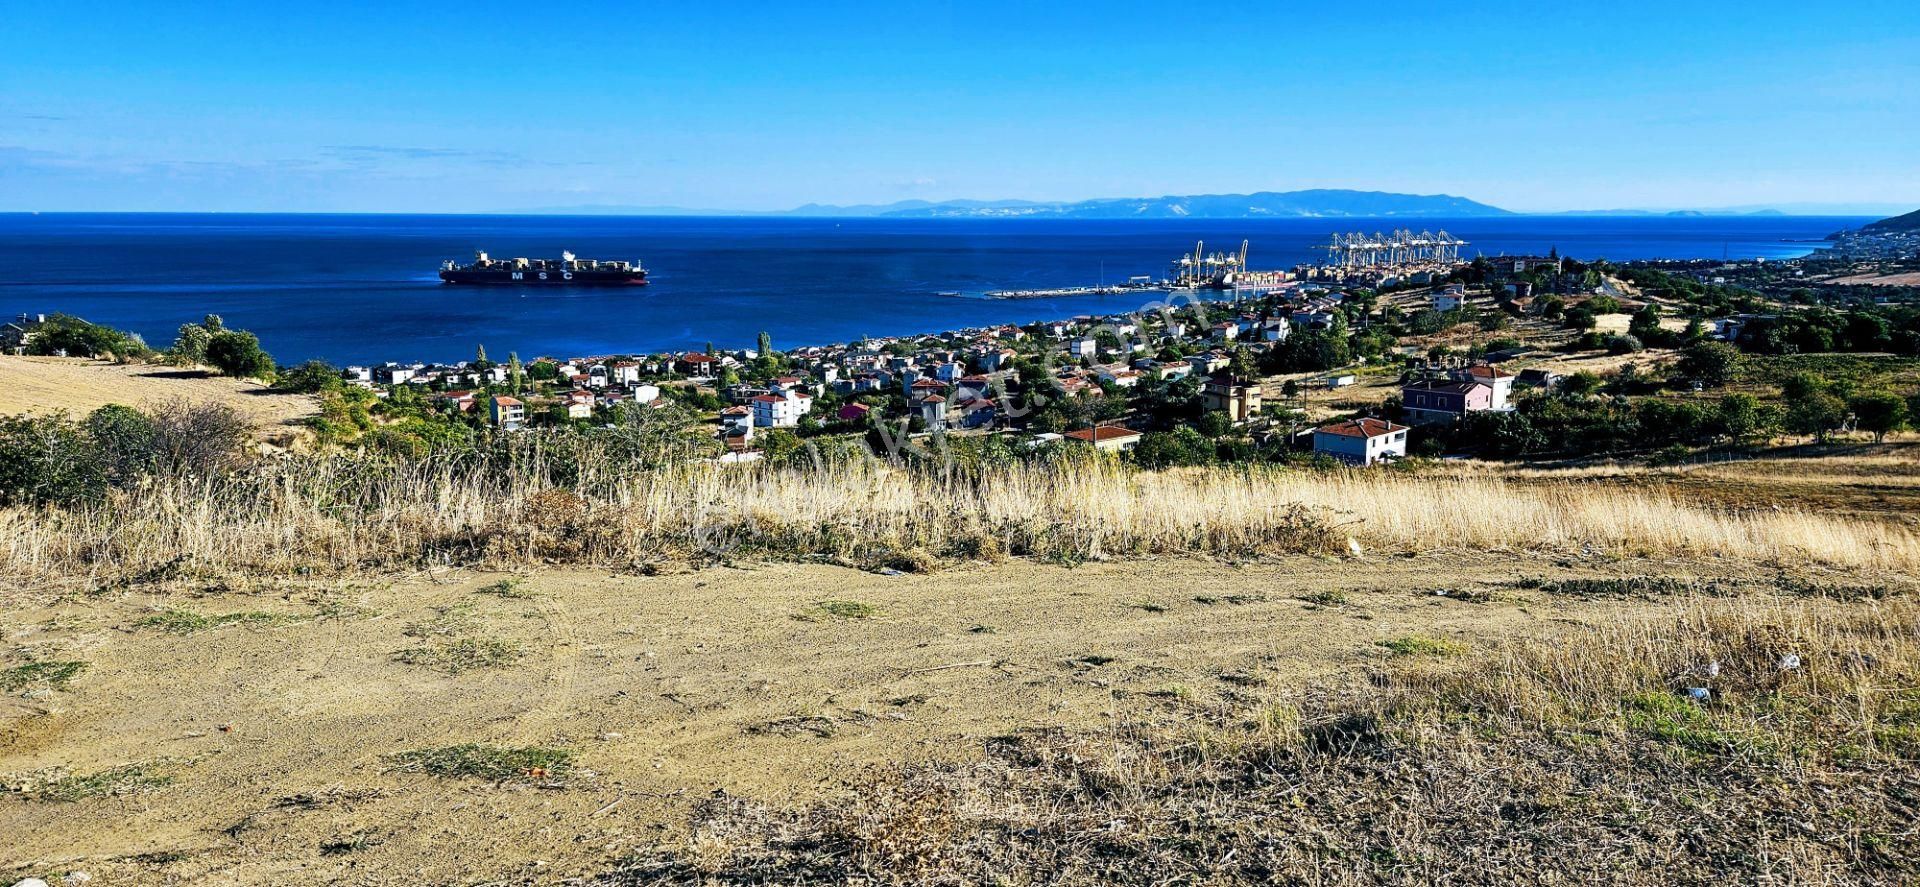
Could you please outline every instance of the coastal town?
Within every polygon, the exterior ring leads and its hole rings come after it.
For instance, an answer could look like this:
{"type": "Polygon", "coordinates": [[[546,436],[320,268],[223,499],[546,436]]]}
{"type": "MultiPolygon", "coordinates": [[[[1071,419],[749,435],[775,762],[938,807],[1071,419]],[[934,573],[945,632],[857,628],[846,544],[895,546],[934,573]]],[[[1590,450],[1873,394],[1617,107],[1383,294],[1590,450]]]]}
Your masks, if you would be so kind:
{"type": "MultiPolygon", "coordinates": [[[[1782,432],[1817,436],[1886,426],[1885,406],[1844,403],[1808,418],[1790,404],[1753,404],[1723,389],[1737,354],[1836,350],[1912,352],[1918,343],[1912,308],[1917,247],[1905,230],[1837,234],[1831,247],[1792,261],[1585,262],[1557,254],[1463,258],[1447,234],[1337,235],[1329,261],[1276,272],[1249,271],[1245,251],[1181,256],[1172,287],[1139,290],[1161,298],[1125,312],[775,349],[771,329],[752,348],[707,348],[670,353],[489,359],[483,347],[471,361],[282,369],[282,382],[324,393],[335,403],[315,424],[347,440],[409,417],[508,432],[544,427],[608,425],[628,416],[666,410],[706,427],[711,459],[728,463],[786,459],[841,443],[887,457],[928,443],[1002,446],[1017,454],[1078,447],[1119,454],[1155,466],[1253,460],[1372,466],[1424,455],[1539,456],[1642,451],[1782,432]]],[[[22,317],[0,329],[0,349],[23,350],[47,319],[22,317]]]]}
{"type": "Polygon", "coordinates": [[[1402,887],[1920,885],[1920,2],[1427,5],[1063,3],[108,4],[15,3],[0,36],[0,814],[0,887],[639,887],[1402,887]]]}

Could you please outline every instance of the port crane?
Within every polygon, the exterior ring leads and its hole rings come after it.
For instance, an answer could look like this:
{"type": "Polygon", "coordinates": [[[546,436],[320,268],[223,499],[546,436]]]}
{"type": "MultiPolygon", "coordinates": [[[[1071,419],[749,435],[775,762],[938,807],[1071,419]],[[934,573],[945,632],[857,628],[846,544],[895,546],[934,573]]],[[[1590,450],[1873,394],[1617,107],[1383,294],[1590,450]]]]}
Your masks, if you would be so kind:
{"type": "Polygon", "coordinates": [[[1402,228],[1389,235],[1376,232],[1371,235],[1360,232],[1333,235],[1329,244],[1319,247],[1329,252],[1329,265],[1348,268],[1381,267],[1394,269],[1426,264],[1446,264],[1458,262],[1460,248],[1468,244],[1443,230],[1437,233],[1426,231],[1416,233],[1402,228]]]}

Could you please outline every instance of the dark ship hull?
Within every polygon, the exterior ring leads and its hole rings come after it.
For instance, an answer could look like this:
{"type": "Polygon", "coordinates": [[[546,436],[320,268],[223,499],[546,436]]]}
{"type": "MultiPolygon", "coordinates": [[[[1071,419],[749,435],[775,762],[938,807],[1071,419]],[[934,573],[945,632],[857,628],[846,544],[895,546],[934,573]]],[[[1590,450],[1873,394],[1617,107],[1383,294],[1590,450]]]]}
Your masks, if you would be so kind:
{"type": "Polygon", "coordinates": [[[457,268],[439,271],[440,280],[449,284],[535,286],[644,286],[648,283],[646,270],[611,270],[603,269],[551,270],[527,269],[522,270],[457,268]]]}

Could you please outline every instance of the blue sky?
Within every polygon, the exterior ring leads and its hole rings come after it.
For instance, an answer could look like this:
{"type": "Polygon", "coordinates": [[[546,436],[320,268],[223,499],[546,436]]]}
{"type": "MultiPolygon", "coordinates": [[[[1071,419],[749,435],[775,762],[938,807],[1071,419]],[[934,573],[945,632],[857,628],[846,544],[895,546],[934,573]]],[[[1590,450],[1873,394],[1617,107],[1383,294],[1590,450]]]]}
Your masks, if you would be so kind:
{"type": "Polygon", "coordinates": [[[1432,4],[1372,3],[573,3],[558,7],[485,3],[89,3],[13,0],[0,19],[0,210],[479,211],[598,203],[748,209],[957,197],[1055,199],[1333,187],[1457,194],[1523,211],[1814,203],[1920,203],[1920,2],[1670,2],[1432,4]]]}

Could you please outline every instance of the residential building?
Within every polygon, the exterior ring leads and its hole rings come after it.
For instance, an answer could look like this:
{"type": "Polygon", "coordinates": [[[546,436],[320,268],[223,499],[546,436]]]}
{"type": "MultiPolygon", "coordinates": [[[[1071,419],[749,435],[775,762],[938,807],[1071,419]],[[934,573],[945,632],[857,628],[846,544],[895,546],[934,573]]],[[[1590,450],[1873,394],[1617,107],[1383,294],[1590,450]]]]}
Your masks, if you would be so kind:
{"type": "Polygon", "coordinates": [[[798,425],[800,416],[804,414],[803,404],[810,406],[810,398],[791,397],[767,394],[753,397],[750,403],[753,414],[753,424],[759,427],[793,427],[798,425]]]}
{"type": "Polygon", "coordinates": [[[955,427],[966,429],[990,428],[998,417],[998,406],[993,400],[982,397],[960,400],[954,407],[954,416],[949,418],[949,423],[955,427]]]}
{"type": "Polygon", "coordinates": [[[1461,380],[1478,382],[1489,386],[1491,392],[1490,409],[1503,410],[1508,409],[1508,398],[1516,378],[1515,374],[1486,365],[1476,365],[1467,368],[1460,374],[1461,380]]]}
{"type": "Polygon", "coordinates": [[[1317,428],[1314,435],[1314,451],[1356,465],[1365,466],[1406,457],[1408,427],[1376,418],[1361,418],[1317,428]]]}
{"type": "Polygon", "coordinates": [[[0,353],[24,353],[26,347],[37,334],[40,327],[46,323],[46,316],[42,314],[30,315],[22,313],[14,320],[0,327],[0,353]]]}
{"type": "Polygon", "coordinates": [[[1203,404],[1206,410],[1224,412],[1232,422],[1243,423],[1257,415],[1262,405],[1261,385],[1257,380],[1240,378],[1228,373],[1221,373],[1208,378],[1202,389],[1203,404]]]}
{"type": "Polygon", "coordinates": [[[1066,441],[1090,445],[1099,451],[1118,452],[1128,450],[1136,446],[1140,438],[1140,433],[1120,426],[1103,425],[1091,428],[1069,431],[1063,436],[1066,441]]]}
{"type": "Polygon", "coordinates": [[[925,424],[926,429],[930,431],[946,429],[947,400],[942,395],[929,393],[919,398],[916,403],[916,407],[925,424]]]}
{"type": "Polygon", "coordinates": [[[752,410],[746,406],[731,406],[720,411],[720,420],[723,437],[738,437],[743,441],[750,440],[753,433],[754,423],[752,410]]]}
{"type": "Polygon", "coordinates": [[[522,426],[526,420],[525,404],[517,398],[502,395],[489,398],[489,417],[491,422],[502,429],[513,430],[522,426]]]}
{"type": "Polygon", "coordinates": [[[1405,385],[1402,389],[1402,406],[1410,423],[1453,422],[1468,413],[1492,409],[1492,388],[1484,383],[1470,381],[1424,380],[1405,385]]]}

